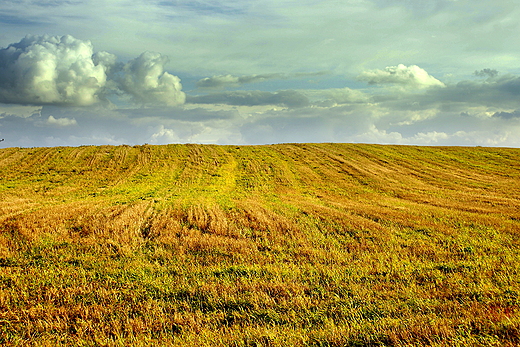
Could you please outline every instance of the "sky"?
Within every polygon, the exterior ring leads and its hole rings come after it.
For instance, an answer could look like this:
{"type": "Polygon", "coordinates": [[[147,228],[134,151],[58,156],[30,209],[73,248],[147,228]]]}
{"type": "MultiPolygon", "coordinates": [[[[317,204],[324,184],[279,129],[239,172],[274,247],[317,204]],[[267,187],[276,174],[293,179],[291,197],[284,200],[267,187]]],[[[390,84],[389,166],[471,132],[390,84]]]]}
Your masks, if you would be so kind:
{"type": "Polygon", "coordinates": [[[520,147],[520,2],[505,0],[159,0],[0,0],[0,140],[0,148],[15,147],[190,143],[219,144],[250,144],[332,142],[421,145],[494,146],[520,147]]]}

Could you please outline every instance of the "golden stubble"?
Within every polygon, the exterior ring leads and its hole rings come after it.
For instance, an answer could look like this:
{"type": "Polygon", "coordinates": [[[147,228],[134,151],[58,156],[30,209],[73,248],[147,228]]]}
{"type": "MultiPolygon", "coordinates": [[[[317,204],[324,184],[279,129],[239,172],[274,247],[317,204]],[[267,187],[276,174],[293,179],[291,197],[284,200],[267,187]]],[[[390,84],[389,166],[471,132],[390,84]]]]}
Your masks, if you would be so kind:
{"type": "Polygon", "coordinates": [[[264,146],[218,146],[202,145],[66,147],[56,148],[11,148],[0,151],[0,343],[8,345],[30,345],[319,346],[369,345],[415,346],[515,345],[520,343],[520,263],[518,259],[520,224],[520,150],[504,148],[421,147],[333,144],[287,144],[264,146]]]}

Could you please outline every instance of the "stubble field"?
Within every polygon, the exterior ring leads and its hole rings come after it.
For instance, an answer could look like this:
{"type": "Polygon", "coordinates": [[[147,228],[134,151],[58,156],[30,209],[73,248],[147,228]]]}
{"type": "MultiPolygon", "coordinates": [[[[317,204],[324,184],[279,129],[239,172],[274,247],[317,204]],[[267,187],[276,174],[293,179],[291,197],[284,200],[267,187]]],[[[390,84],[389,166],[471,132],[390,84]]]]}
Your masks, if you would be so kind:
{"type": "Polygon", "coordinates": [[[428,147],[334,144],[285,144],[262,146],[169,145],[165,146],[97,146],[46,148],[9,148],[0,150],[0,344],[10,346],[376,346],[520,346],[520,149],[496,148],[428,147]]]}

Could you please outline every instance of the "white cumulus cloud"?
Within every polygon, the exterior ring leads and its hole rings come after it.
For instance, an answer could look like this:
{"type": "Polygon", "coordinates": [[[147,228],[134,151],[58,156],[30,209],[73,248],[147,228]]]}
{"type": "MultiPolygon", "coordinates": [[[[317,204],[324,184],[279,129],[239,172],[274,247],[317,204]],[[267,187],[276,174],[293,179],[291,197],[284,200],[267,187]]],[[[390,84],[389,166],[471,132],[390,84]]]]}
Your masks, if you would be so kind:
{"type": "Polygon", "coordinates": [[[158,131],[152,134],[150,138],[152,144],[177,143],[180,142],[180,139],[173,129],[166,128],[162,125],[160,125],[158,131]]]}
{"type": "Polygon", "coordinates": [[[124,76],[121,80],[121,89],[131,95],[136,102],[142,104],[163,104],[171,106],[182,104],[185,102],[186,95],[181,91],[182,87],[179,78],[164,71],[164,65],[168,62],[168,58],[158,53],[146,52],[127,63],[123,68],[124,76]]]}
{"type": "Polygon", "coordinates": [[[168,61],[167,57],[158,53],[146,52],[125,64],[117,62],[117,56],[107,52],[94,52],[91,42],[77,39],[69,35],[63,36],[29,36],[0,50],[0,103],[30,105],[61,105],[84,106],[91,105],[105,99],[108,93],[116,91],[129,95],[135,103],[142,104],[180,105],[184,103],[185,98],[179,78],[165,71],[165,65],[168,61]]]}
{"type": "Polygon", "coordinates": [[[75,125],[77,124],[77,121],[75,119],[65,118],[67,117],[61,118],[56,118],[51,115],[50,115],[47,120],[46,122],[48,125],[55,126],[63,127],[75,125]]]}
{"type": "Polygon", "coordinates": [[[416,65],[407,66],[400,64],[397,66],[393,66],[387,67],[383,70],[378,69],[374,70],[365,71],[358,76],[358,79],[368,82],[370,84],[396,84],[405,87],[423,89],[433,87],[444,87],[445,84],[427,73],[428,72],[416,65]]]}
{"type": "Polygon", "coordinates": [[[67,35],[62,37],[38,36],[27,36],[20,41],[0,50],[0,102],[7,103],[30,104],[36,105],[51,104],[88,105],[98,102],[98,94],[106,83],[106,67],[102,62],[94,63],[93,58],[93,48],[90,41],[83,41],[67,35]]]}

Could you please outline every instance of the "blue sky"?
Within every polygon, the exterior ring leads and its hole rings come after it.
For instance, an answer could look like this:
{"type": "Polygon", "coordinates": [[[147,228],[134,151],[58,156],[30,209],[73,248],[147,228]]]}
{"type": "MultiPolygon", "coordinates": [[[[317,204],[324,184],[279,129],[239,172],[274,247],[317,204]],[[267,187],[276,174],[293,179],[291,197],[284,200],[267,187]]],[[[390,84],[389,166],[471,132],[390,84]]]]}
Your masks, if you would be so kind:
{"type": "Polygon", "coordinates": [[[123,1],[0,0],[0,135],[2,147],[106,144],[179,143],[254,144],[289,142],[353,142],[434,145],[505,146],[520,148],[520,3],[502,0],[487,1],[443,0],[420,1],[402,0],[345,0],[123,1]]]}

